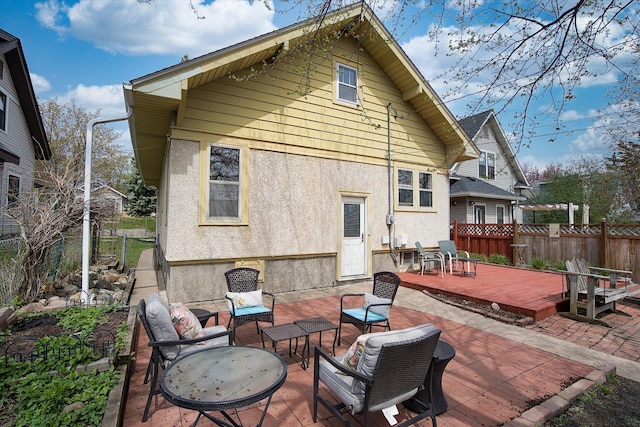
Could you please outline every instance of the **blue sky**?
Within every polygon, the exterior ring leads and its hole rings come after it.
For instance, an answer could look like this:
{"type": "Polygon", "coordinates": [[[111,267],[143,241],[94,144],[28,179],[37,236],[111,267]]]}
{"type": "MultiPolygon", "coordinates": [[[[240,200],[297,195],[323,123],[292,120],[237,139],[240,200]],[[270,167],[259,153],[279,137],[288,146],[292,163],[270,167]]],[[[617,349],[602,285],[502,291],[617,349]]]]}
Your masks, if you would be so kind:
{"type": "MultiPolygon", "coordinates": [[[[36,94],[40,100],[56,97],[63,102],[72,99],[91,112],[100,109],[103,117],[125,114],[122,87],[123,83],[180,62],[185,54],[192,58],[268,32],[297,21],[300,16],[299,11],[280,13],[289,3],[275,3],[275,9],[268,9],[262,0],[191,0],[156,0],[149,5],[135,0],[0,0],[0,27],[21,40],[36,94]],[[190,6],[196,7],[197,16],[190,6]]],[[[606,95],[617,78],[609,72],[601,78],[588,80],[576,90],[576,98],[569,102],[561,113],[569,132],[557,135],[555,142],[548,142],[555,134],[553,122],[540,123],[529,148],[521,148],[517,155],[520,163],[535,165],[542,169],[548,162],[561,162],[581,156],[602,156],[608,154],[608,144],[596,112],[608,109],[606,95]]],[[[470,113],[465,108],[474,97],[468,94],[453,94],[441,74],[457,59],[441,53],[435,56],[435,46],[426,41],[425,34],[429,27],[429,16],[425,15],[422,22],[406,31],[398,42],[458,119],[470,113]]],[[[498,115],[504,132],[509,135],[511,111],[507,109],[498,115]]],[[[124,131],[120,143],[130,151],[129,135],[125,123],[111,125],[116,129],[124,131]]],[[[549,100],[539,99],[535,108],[542,109],[549,100]]],[[[385,9],[377,9],[378,16],[385,16],[385,9]]],[[[383,7],[386,0],[373,0],[383,7]]],[[[446,43],[438,48],[445,49],[446,43]]]]}

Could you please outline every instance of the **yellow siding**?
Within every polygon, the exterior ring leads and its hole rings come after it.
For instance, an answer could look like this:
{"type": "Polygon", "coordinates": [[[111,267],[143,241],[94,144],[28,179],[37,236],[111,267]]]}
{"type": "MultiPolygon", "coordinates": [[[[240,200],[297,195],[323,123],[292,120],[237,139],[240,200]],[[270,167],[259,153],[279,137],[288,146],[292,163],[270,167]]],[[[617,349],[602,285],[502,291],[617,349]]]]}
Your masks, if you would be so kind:
{"type": "Polygon", "coordinates": [[[332,57],[325,59],[313,72],[309,94],[302,96],[296,93],[300,79],[299,74],[292,71],[292,65],[281,65],[279,69],[249,80],[241,81],[226,77],[189,92],[183,117],[178,124],[178,128],[281,144],[283,151],[294,152],[297,148],[308,152],[309,148],[322,151],[322,155],[338,158],[342,155],[356,155],[377,160],[385,159],[387,154],[387,105],[390,100],[399,117],[391,117],[392,160],[443,168],[445,151],[441,142],[419,115],[413,112],[410,104],[402,101],[402,94],[369,56],[358,48],[354,40],[348,39],[341,42],[332,57]],[[334,103],[334,61],[341,61],[350,65],[358,64],[358,79],[361,106],[355,108],[334,103]]]}

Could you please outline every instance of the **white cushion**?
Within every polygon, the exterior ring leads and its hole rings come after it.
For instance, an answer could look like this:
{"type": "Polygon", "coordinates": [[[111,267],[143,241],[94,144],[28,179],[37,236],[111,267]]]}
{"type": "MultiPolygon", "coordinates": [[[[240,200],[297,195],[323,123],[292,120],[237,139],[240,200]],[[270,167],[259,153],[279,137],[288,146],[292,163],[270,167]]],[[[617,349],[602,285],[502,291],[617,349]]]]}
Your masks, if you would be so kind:
{"type": "Polygon", "coordinates": [[[236,309],[246,308],[251,307],[259,306],[263,305],[262,296],[262,292],[259,288],[258,290],[250,292],[227,292],[226,297],[229,311],[233,311],[232,300],[236,309]]]}
{"type": "MultiPolygon", "coordinates": [[[[172,341],[180,339],[178,334],[173,324],[168,305],[158,294],[151,294],[146,301],[146,318],[152,333],[156,341],[172,341]]],[[[177,346],[163,346],[159,348],[164,358],[171,360],[175,359],[180,352],[180,348],[177,346]]]]}
{"type": "Polygon", "coordinates": [[[377,306],[371,307],[371,311],[375,313],[383,316],[388,319],[391,306],[392,300],[387,298],[381,298],[369,293],[364,293],[364,303],[363,307],[365,310],[372,304],[388,304],[390,305],[377,306]]]}

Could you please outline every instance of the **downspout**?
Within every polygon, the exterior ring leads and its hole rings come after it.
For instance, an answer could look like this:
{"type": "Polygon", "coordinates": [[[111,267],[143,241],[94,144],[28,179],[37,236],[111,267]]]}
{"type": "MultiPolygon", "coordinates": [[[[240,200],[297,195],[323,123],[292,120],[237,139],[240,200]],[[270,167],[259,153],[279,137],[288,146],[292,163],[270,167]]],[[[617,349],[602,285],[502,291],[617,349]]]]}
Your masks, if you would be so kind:
{"type": "Polygon", "coordinates": [[[392,230],[394,222],[393,211],[393,177],[391,159],[391,143],[390,120],[391,101],[387,106],[387,136],[388,148],[387,157],[388,179],[388,213],[386,219],[386,223],[388,228],[389,246],[390,254],[396,268],[398,264],[397,254],[394,251],[394,243],[392,237],[392,230]]]}
{"type": "Polygon", "coordinates": [[[108,118],[102,118],[98,117],[89,121],[87,125],[87,134],[85,150],[84,197],[83,216],[82,262],[82,292],[88,299],[89,281],[90,241],[90,208],[91,186],[92,148],[92,139],[93,127],[96,125],[128,120],[131,116],[133,112],[129,102],[126,102],[127,112],[125,116],[119,116],[108,118]]]}

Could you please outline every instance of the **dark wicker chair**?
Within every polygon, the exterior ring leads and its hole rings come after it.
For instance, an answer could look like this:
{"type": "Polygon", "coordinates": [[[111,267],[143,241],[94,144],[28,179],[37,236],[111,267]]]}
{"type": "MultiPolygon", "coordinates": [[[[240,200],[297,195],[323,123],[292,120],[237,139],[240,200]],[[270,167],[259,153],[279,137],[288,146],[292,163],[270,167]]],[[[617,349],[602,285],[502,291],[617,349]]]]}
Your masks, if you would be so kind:
{"type": "Polygon", "coordinates": [[[395,426],[400,427],[412,425],[427,417],[431,417],[433,426],[437,427],[436,416],[432,406],[426,403],[424,399],[415,398],[419,390],[428,393],[428,402],[433,402],[432,396],[431,377],[432,371],[431,362],[441,331],[428,324],[405,330],[385,332],[367,340],[361,356],[368,358],[360,362],[356,371],[350,369],[342,363],[342,357],[335,358],[319,347],[315,347],[314,364],[314,395],[313,422],[317,421],[317,406],[319,402],[324,406],[346,426],[351,425],[342,412],[348,411],[352,414],[361,413],[364,417],[364,427],[369,426],[369,413],[378,411],[405,401],[416,415],[395,426]],[[337,398],[338,403],[334,405],[330,402],[335,400],[322,398],[319,393],[319,384],[320,380],[337,398]],[[387,334],[394,336],[385,341],[387,334]]]}
{"type": "Polygon", "coordinates": [[[359,297],[358,301],[361,301],[366,295],[361,293],[357,294],[352,293],[342,295],[340,303],[340,317],[338,335],[338,345],[341,345],[341,333],[342,323],[354,324],[362,333],[371,332],[373,326],[381,326],[386,330],[390,330],[389,316],[379,313],[384,311],[388,311],[392,305],[401,280],[395,273],[383,271],[374,274],[373,287],[372,295],[378,298],[387,299],[391,302],[378,303],[374,303],[365,308],[363,302],[359,307],[354,308],[354,297],[359,297]]]}
{"type": "MultiPolygon", "coordinates": [[[[232,298],[226,297],[230,305],[230,317],[227,328],[233,323],[232,331],[235,338],[236,328],[247,323],[255,322],[257,331],[259,332],[258,322],[267,322],[274,326],[274,316],[275,296],[268,292],[262,290],[262,295],[267,296],[270,300],[270,305],[264,305],[245,308],[237,308],[232,298]]],[[[225,272],[225,276],[229,292],[238,293],[254,292],[258,290],[258,281],[259,271],[253,268],[239,267],[225,272]]]]}
{"type": "MultiPolygon", "coordinates": [[[[149,394],[143,414],[142,421],[146,422],[153,396],[162,392],[157,385],[160,370],[163,369],[179,356],[204,348],[203,345],[194,345],[199,343],[203,343],[208,346],[215,346],[232,345],[232,336],[230,331],[221,326],[216,326],[204,329],[206,336],[188,340],[179,338],[176,333],[177,339],[164,339],[154,333],[147,317],[147,305],[144,299],[141,299],[137,307],[137,312],[149,340],[148,346],[152,347],[152,352],[145,377],[144,384],[151,382],[149,394]]],[[[169,322],[171,323],[171,315],[167,313],[169,322]]],[[[217,325],[217,316],[214,316],[217,325]]]]}

